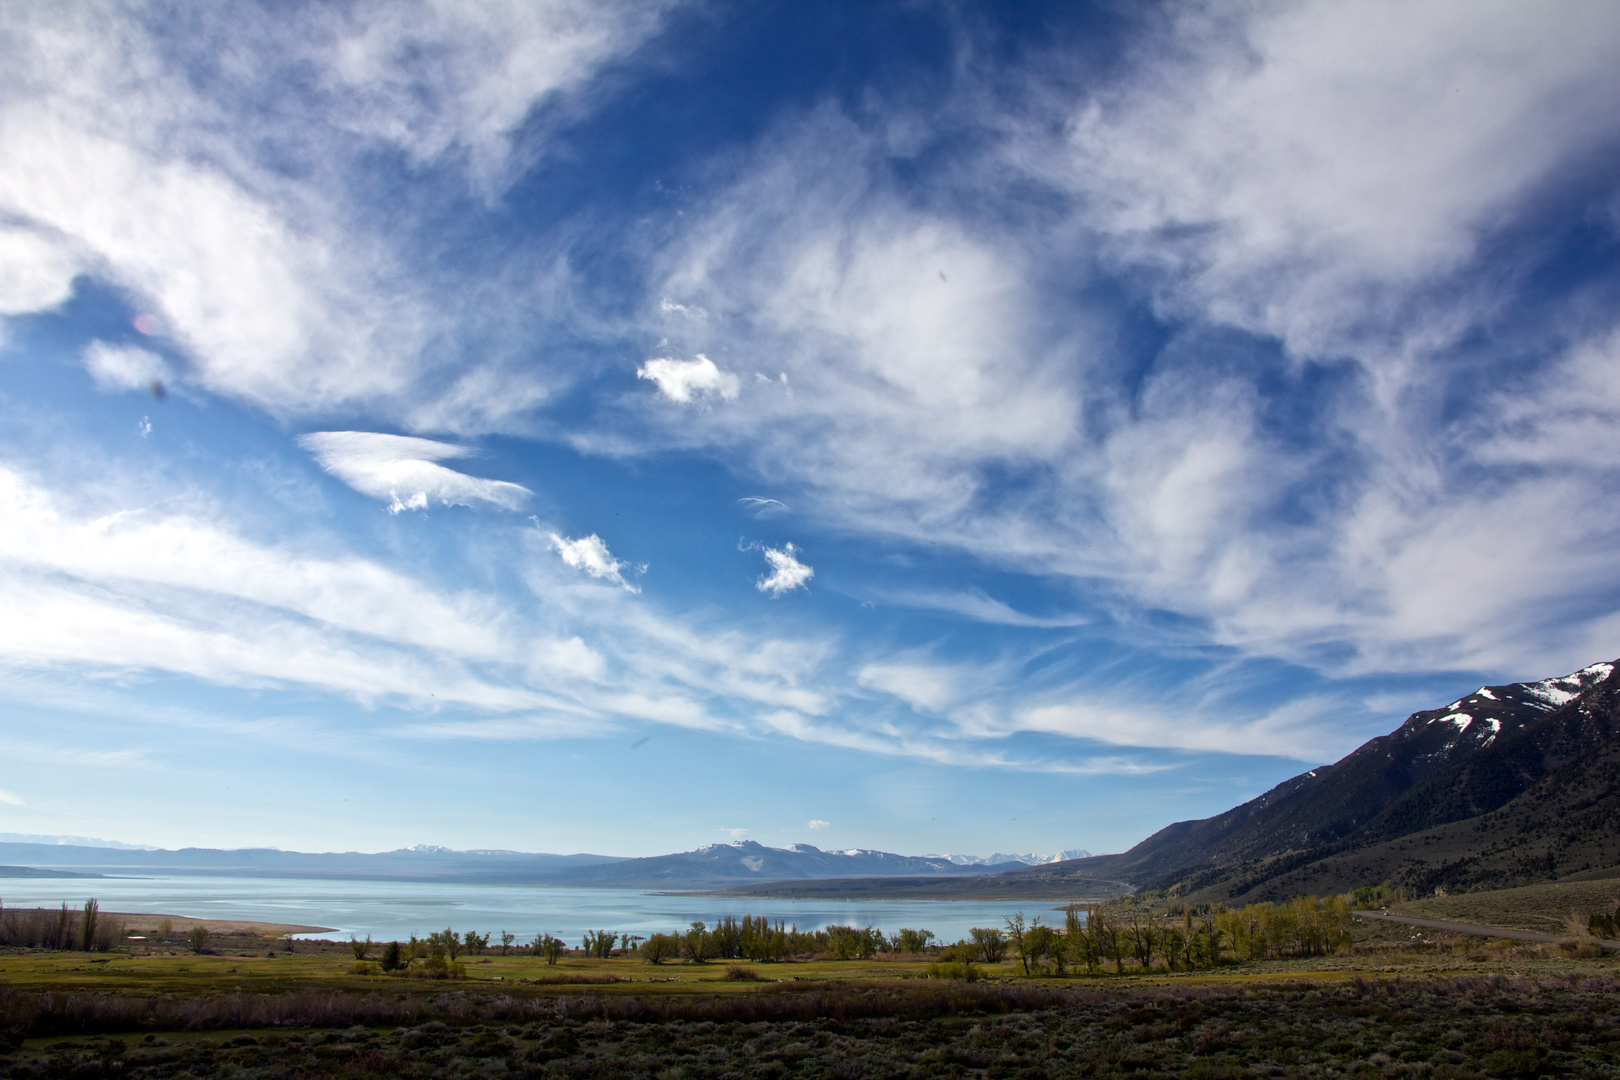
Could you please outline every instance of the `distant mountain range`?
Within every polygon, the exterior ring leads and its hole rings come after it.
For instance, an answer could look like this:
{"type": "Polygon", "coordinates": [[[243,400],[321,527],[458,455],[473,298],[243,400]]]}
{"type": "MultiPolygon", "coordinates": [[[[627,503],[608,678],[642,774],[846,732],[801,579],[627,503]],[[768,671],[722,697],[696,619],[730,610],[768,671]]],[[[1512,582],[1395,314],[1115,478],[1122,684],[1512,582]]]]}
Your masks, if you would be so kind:
{"type": "Polygon", "coordinates": [[[763,881],[800,881],[820,878],[973,875],[998,872],[1011,863],[1034,862],[1038,856],[907,856],[865,849],[825,851],[804,843],[776,849],[751,841],[736,841],[663,856],[625,859],[591,854],[559,855],[492,850],[460,851],[424,845],[382,853],[307,853],[262,849],[162,849],[95,847],[81,844],[0,842],[0,862],[15,864],[13,877],[28,867],[113,876],[153,874],[323,878],[690,890],[726,888],[763,881]]]}
{"type": "Polygon", "coordinates": [[[959,866],[993,866],[1013,864],[1038,865],[1091,857],[1091,853],[1083,849],[1069,849],[1051,855],[995,853],[987,857],[952,854],[937,856],[927,856],[927,858],[943,858],[959,866]]]}
{"type": "Polygon", "coordinates": [[[900,896],[944,898],[1078,898],[1147,888],[1198,901],[1279,899],[1306,893],[1330,894],[1389,881],[1418,891],[1498,888],[1566,878],[1620,877],[1620,676],[1616,662],[1592,665],[1568,676],[1482,688],[1441,708],[1415,713],[1394,732],[1368,742],[1337,763],[1308,771],[1219,816],[1169,825],[1124,853],[1085,858],[952,882],[891,878],[880,882],[828,881],[748,891],[787,896],[900,896]]]}

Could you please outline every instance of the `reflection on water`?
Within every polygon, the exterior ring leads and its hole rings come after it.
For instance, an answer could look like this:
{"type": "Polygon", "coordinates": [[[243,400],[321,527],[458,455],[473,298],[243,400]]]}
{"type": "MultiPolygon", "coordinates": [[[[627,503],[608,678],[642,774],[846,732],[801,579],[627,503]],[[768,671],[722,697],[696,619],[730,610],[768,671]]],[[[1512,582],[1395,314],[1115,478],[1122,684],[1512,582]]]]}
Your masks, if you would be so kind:
{"type": "Polygon", "coordinates": [[[369,936],[384,941],[451,927],[486,932],[512,931],[523,942],[544,931],[576,943],[588,929],[642,934],[682,929],[693,921],[710,922],[723,915],[762,915],[810,930],[836,924],[877,927],[891,933],[903,927],[931,929],[941,940],[955,941],[975,926],[998,926],[1018,910],[1051,923],[1063,918],[1055,901],[925,901],[738,899],[663,895],[627,890],[334,880],[155,876],[138,878],[65,879],[0,879],[0,899],[7,907],[77,905],[94,895],[104,910],[324,926],[334,931],[313,936],[369,936]]]}

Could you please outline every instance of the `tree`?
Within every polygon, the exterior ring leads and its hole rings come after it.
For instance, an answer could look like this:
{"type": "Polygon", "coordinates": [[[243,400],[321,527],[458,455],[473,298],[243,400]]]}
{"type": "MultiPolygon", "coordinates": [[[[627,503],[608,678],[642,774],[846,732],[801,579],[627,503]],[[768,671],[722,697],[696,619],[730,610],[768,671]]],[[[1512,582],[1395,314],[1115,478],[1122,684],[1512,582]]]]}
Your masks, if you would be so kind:
{"type": "Polygon", "coordinates": [[[680,951],[680,941],[675,935],[669,934],[655,933],[646,938],[640,949],[643,959],[652,964],[657,965],[677,957],[680,951]]]}
{"type": "Polygon", "coordinates": [[[450,961],[455,961],[461,952],[462,946],[462,939],[448,926],[445,930],[429,935],[427,942],[430,947],[439,949],[446,953],[450,961]]]}
{"type": "Polygon", "coordinates": [[[1035,917],[1034,922],[1027,927],[1022,911],[1004,920],[1007,928],[1009,941],[1026,975],[1031,974],[1032,963],[1035,958],[1033,947],[1036,943],[1035,936],[1030,931],[1036,927],[1040,927],[1040,916],[1035,917]]]}
{"type": "Polygon", "coordinates": [[[92,898],[87,900],[84,906],[82,922],[80,928],[81,932],[82,950],[87,952],[92,950],[97,942],[99,911],[98,901],[92,898]]]}
{"type": "Polygon", "coordinates": [[[372,940],[369,934],[363,943],[351,935],[350,947],[354,957],[357,961],[362,961],[366,960],[369,951],[373,944],[372,940]]]}
{"type": "Polygon", "coordinates": [[[604,959],[610,957],[618,939],[617,932],[599,930],[586,933],[583,940],[583,951],[588,955],[604,959]]]}
{"type": "Polygon", "coordinates": [[[487,947],[490,935],[486,933],[481,936],[474,931],[469,930],[464,933],[462,943],[466,952],[471,955],[481,955],[487,947]]]}
{"type": "Polygon", "coordinates": [[[712,943],[706,928],[706,924],[700,921],[694,921],[687,932],[683,935],[683,950],[690,961],[696,964],[705,963],[711,954],[712,943]]]}
{"type": "Polygon", "coordinates": [[[535,955],[544,957],[547,964],[554,966],[558,961],[566,947],[565,943],[560,939],[548,933],[537,936],[533,944],[533,948],[535,955]]]}
{"type": "Polygon", "coordinates": [[[1150,969],[1153,955],[1157,947],[1159,938],[1156,926],[1150,917],[1144,917],[1136,912],[1132,912],[1129,935],[1136,960],[1143,971],[1150,969]]]}
{"type": "Polygon", "coordinates": [[[1026,949],[1031,962],[1045,958],[1053,964],[1057,974],[1063,975],[1064,969],[1066,944],[1063,937],[1053,928],[1041,924],[1040,917],[1035,917],[1026,933],[1026,949]]]}
{"type": "Polygon", "coordinates": [[[390,972],[404,968],[409,964],[409,959],[405,954],[398,940],[393,940],[386,946],[380,962],[382,969],[386,972],[390,972]]]}
{"type": "Polygon", "coordinates": [[[515,935],[503,929],[500,934],[501,948],[501,955],[508,955],[515,939],[515,935]]]}
{"type": "Polygon", "coordinates": [[[971,928],[970,934],[980,957],[984,963],[998,963],[1004,958],[1006,951],[1006,940],[1001,930],[994,928],[971,928]]]}
{"type": "Polygon", "coordinates": [[[200,954],[206,951],[207,944],[210,936],[207,928],[200,924],[191,928],[187,934],[187,941],[194,953],[200,954]]]}
{"type": "Polygon", "coordinates": [[[921,953],[935,936],[932,931],[924,929],[919,930],[903,928],[895,939],[895,946],[898,951],[910,954],[916,954],[921,953]]]}

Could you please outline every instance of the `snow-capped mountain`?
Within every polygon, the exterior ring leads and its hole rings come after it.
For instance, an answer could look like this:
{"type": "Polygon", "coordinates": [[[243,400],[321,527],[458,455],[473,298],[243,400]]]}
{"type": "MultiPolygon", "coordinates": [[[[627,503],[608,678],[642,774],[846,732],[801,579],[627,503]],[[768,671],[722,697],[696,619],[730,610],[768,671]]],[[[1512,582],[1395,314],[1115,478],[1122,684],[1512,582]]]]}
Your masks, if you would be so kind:
{"type": "Polygon", "coordinates": [[[1012,864],[1025,865],[1041,865],[1081,858],[1091,858],[1091,853],[1085,849],[1075,848],[1062,851],[1049,855],[1042,855],[1030,853],[1012,854],[998,852],[988,856],[978,856],[959,854],[931,855],[925,857],[932,858],[943,858],[958,866],[999,866],[1012,864]]]}
{"type": "Polygon", "coordinates": [[[967,865],[940,856],[907,856],[867,849],[823,850],[807,843],[777,849],[747,840],[705,846],[692,851],[652,857],[625,860],[609,865],[579,868],[557,878],[558,883],[599,887],[653,888],[707,888],[759,882],[909,876],[946,876],[994,872],[1001,864],[967,865]]]}
{"type": "Polygon", "coordinates": [[[1620,790],[1598,773],[1620,769],[1620,682],[1616,662],[1596,663],[1567,676],[1481,688],[1441,708],[1413,713],[1396,731],[1369,741],[1335,764],[1306,771],[1257,798],[1209,819],[1172,824],[1123,854],[1088,861],[1083,872],[1110,875],[1138,884],[1231,896],[1336,891],[1393,877],[1415,884],[1432,877],[1449,887],[1470,884],[1469,874],[1542,881],[1560,866],[1582,872],[1610,861],[1600,839],[1611,832],[1620,790]],[[1590,829],[1564,822],[1565,817],[1595,815],[1590,829]]]}

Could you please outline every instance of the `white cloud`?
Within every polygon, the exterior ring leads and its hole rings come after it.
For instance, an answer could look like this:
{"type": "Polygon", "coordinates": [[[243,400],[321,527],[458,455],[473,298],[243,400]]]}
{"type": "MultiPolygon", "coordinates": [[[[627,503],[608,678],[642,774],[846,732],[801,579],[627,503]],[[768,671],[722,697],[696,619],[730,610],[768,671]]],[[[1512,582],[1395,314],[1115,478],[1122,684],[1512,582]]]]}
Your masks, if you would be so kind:
{"type": "Polygon", "coordinates": [[[35,231],[0,224],[0,316],[47,310],[65,301],[71,293],[72,279],[81,269],[81,260],[62,242],[48,239],[35,231]]]}
{"type": "MultiPolygon", "coordinates": [[[[375,162],[402,150],[420,183],[444,183],[492,197],[544,149],[548,124],[534,122],[538,111],[578,106],[603,65],[633,49],[658,28],[666,4],[561,1],[489,6],[423,0],[284,13],[260,8],[198,10],[184,30],[140,5],[104,5],[93,18],[68,19],[43,8],[10,8],[0,20],[0,159],[31,163],[0,175],[0,315],[42,310],[60,304],[81,271],[117,286],[157,315],[199,386],[290,417],[343,404],[370,404],[403,423],[451,382],[468,382],[439,337],[464,313],[446,311],[440,298],[453,290],[458,308],[474,302],[471,290],[449,289],[404,252],[414,235],[407,220],[377,221],[371,203],[375,162]]],[[[488,388],[460,419],[471,428],[543,398],[547,375],[529,375],[508,363],[514,320],[505,319],[507,335],[476,368],[507,372],[503,386],[488,388]]],[[[473,317],[493,328],[513,306],[508,295],[486,297],[489,309],[473,317]]]]}
{"type": "Polygon", "coordinates": [[[706,356],[698,354],[694,360],[687,361],[665,358],[649,359],[637,371],[638,378],[654,381],[662,394],[670,400],[680,403],[690,403],[695,399],[717,396],[724,400],[735,400],[739,393],[740,383],[735,375],[722,371],[706,356]]]}
{"type": "Polygon", "coordinates": [[[718,831],[726,833],[735,841],[745,839],[750,830],[746,828],[722,828],[718,831]]]}
{"type": "MultiPolygon", "coordinates": [[[[1137,75],[1089,102],[1073,119],[1071,171],[1063,182],[1086,194],[1088,221],[1113,238],[1115,257],[1169,274],[1158,296],[1170,307],[1276,335],[1303,354],[1333,354],[1405,317],[1409,290],[1471,258],[1480,230],[1574,155],[1615,136],[1606,103],[1620,93],[1620,12],[1607,5],[1569,5],[1555,19],[1513,3],[1445,0],[1416,7],[1376,0],[1349,5],[1314,0],[1298,4],[1217,11],[1183,9],[1168,41],[1145,48],[1137,75]]],[[[1451,333],[1466,324],[1435,324],[1427,332],[1451,333]]]]}
{"type": "Polygon", "coordinates": [[[756,583],[758,590],[779,597],[787,592],[807,586],[807,582],[814,576],[814,570],[797,559],[794,547],[790,542],[781,549],[765,548],[763,553],[771,569],[771,573],[758,579],[756,583]]]}
{"type": "Polygon", "coordinates": [[[533,493],[514,483],[472,477],[437,464],[438,460],[469,456],[471,451],[463,447],[427,439],[386,434],[350,431],[313,433],[299,437],[299,444],[315,456],[321,467],[363,494],[390,503],[390,512],[426,508],[433,499],[445,505],[490,506],[516,511],[533,493]]]}
{"type": "Polygon", "coordinates": [[[1147,705],[1089,700],[1039,706],[1018,711],[1008,722],[1009,730],[1044,732],[1072,738],[1084,738],[1119,746],[1171,748],[1218,753],[1283,756],[1317,763],[1343,752],[1339,737],[1323,731],[1321,722],[1333,703],[1303,698],[1251,720],[1232,720],[1195,707],[1179,713],[1161,703],[1147,705]]]}
{"type": "Polygon", "coordinates": [[[21,796],[9,791],[4,790],[0,790],[0,803],[18,806],[25,805],[25,801],[21,796]]]}
{"type": "Polygon", "coordinates": [[[740,507],[749,512],[756,518],[764,518],[778,516],[788,513],[789,509],[786,504],[777,499],[757,496],[748,496],[737,500],[740,507]]]}
{"type": "Polygon", "coordinates": [[[979,590],[961,591],[930,589],[879,589],[869,591],[870,598],[883,603],[923,610],[939,611],[990,624],[1039,628],[1061,628],[1085,625],[1093,620],[1081,615],[1037,616],[1025,614],[979,590]]]}
{"type": "MultiPolygon", "coordinates": [[[[1415,13],[1400,5],[1311,3],[1230,10],[1186,9],[1148,29],[1116,82],[1090,84],[1084,102],[1035,85],[1040,115],[1021,131],[1000,111],[974,119],[1008,133],[1005,156],[974,171],[898,193],[888,179],[898,126],[844,120],[831,106],[787,119],[671,246],[654,295],[678,296],[712,314],[681,345],[769,358],[790,375],[794,396],[752,386],[748,408],[650,417],[671,444],[710,446],[763,483],[791,485],[796,506],[857,533],[951,546],[996,565],[1067,579],[1098,606],[1178,611],[1242,654],[1278,656],[1335,673],[1444,667],[1553,670],[1589,661],[1612,601],[1578,599],[1578,582],[1613,581],[1620,566],[1605,469],[1620,421],[1592,378],[1532,373],[1516,354],[1512,392],[1455,411],[1481,391],[1481,360],[1447,350],[1500,315],[1507,275],[1485,265],[1482,241],[1616,140],[1608,103],[1620,94],[1620,9],[1592,4],[1553,20],[1515,5],[1437,2],[1415,13]],[[1148,296],[1178,336],[1142,367],[1073,288],[1091,273],[1148,296]],[[1035,179],[1068,199],[1068,221],[1035,226],[962,212],[962,183],[996,191],[1035,179]],[[1280,340],[1286,356],[1263,374],[1245,363],[1226,327],[1280,340]],[[1479,473],[1513,454],[1580,475],[1479,473]],[[1319,416],[1278,425],[1275,404],[1318,396],[1319,416]],[[1555,503],[1583,508],[1573,529],[1559,529],[1555,503]],[[1522,520],[1516,530],[1468,529],[1468,520],[1522,520]],[[1300,376],[1300,390],[1267,386],[1300,376]]],[[[968,595],[915,598],[919,604],[1010,625],[1060,625],[968,595]]],[[[952,107],[980,109],[969,93],[952,107]]]]}
{"type": "Polygon", "coordinates": [[[917,708],[929,711],[939,711],[957,699],[958,691],[956,673],[947,666],[910,663],[865,664],[857,673],[857,683],[896,697],[917,708]]]}
{"type": "Polygon", "coordinates": [[[633,593],[640,591],[638,587],[626,581],[622,573],[629,565],[613,558],[604,542],[595,533],[569,541],[556,533],[550,533],[551,544],[566,564],[593,577],[611,582],[633,593]]]}
{"type": "Polygon", "coordinates": [[[818,830],[831,827],[831,822],[819,819],[813,819],[807,822],[807,827],[813,830],[818,830]]]}
{"type": "Polygon", "coordinates": [[[149,390],[169,383],[173,380],[166,363],[160,356],[139,347],[114,345],[98,340],[93,342],[84,350],[83,359],[86,368],[99,386],[111,390],[149,390]]]}

